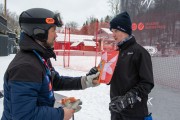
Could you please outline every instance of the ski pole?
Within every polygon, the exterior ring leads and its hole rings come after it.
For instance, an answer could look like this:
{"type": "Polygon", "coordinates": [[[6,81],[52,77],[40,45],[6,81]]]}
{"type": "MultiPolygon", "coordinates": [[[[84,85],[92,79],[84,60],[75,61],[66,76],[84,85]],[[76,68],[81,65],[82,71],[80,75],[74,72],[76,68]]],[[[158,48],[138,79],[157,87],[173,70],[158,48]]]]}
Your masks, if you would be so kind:
{"type": "Polygon", "coordinates": [[[2,91],[4,90],[0,91],[0,98],[3,98],[4,97],[3,92],[5,91],[2,91]]]}
{"type": "Polygon", "coordinates": [[[72,120],[76,120],[74,118],[74,114],[73,113],[72,120]]]}

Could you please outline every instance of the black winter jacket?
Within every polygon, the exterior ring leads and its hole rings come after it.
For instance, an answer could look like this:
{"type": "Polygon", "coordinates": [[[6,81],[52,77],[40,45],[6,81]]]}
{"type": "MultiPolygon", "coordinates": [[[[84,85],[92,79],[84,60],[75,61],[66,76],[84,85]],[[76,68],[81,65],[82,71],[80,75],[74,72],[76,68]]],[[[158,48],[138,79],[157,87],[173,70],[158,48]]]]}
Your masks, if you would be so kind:
{"type": "Polygon", "coordinates": [[[119,55],[112,79],[110,83],[110,95],[111,99],[116,96],[122,96],[126,94],[129,91],[137,92],[138,96],[142,98],[142,101],[137,103],[132,107],[134,108],[130,108],[130,106],[123,110],[121,114],[125,116],[136,116],[143,117],[147,115],[148,115],[148,110],[147,105],[148,95],[153,87],[154,85],[153,77],[152,64],[150,55],[143,47],[136,43],[134,36],[119,46],[119,55]]]}

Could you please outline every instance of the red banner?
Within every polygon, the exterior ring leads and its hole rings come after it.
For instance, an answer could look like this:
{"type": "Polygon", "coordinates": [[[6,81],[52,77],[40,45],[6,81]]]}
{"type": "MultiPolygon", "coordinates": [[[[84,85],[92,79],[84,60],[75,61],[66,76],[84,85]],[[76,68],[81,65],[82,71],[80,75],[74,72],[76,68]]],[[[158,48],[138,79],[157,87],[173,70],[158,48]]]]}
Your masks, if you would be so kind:
{"type": "Polygon", "coordinates": [[[99,65],[98,64],[98,69],[100,72],[99,83],[103,83],[107,84],[111,81],[112,75],[113,75],[117,60],[118,59],[119,51],[111,51],[109,52],[103,52],[101,57],[101,61],[99,65]]]}

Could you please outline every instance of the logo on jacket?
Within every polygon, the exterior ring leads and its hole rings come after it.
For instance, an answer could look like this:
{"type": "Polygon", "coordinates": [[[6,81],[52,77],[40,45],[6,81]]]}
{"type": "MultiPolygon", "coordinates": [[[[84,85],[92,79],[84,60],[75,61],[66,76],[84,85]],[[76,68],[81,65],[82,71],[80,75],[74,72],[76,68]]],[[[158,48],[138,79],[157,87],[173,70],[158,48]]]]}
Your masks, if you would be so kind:
{"type": "Polygon", "coordinates": [[[127,55],[133,55],[135,53],[131,52],[128,52],[127,55]]]}
{"type": "Polygon", "coordinates": [[[148,105],[152,106],[151,99],[152,101],[153,97],[148,97],[147,105],[148,105]]]}

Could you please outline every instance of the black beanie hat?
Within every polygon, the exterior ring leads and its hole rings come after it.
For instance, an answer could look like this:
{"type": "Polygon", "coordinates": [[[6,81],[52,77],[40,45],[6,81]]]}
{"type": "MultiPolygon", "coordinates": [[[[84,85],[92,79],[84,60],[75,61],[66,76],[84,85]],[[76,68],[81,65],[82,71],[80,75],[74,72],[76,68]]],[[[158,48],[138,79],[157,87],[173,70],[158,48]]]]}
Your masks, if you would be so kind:
{"type": "Polygon", "coordinates": [[[119,14],[114,17],[110,22],[110,30],[115,29],[119,30],[126,33],[130,35],[132,34],[132,30],[131,26],[132,26],[131,20],[129,14],[127,12],[123,12],[119,14]]]}

